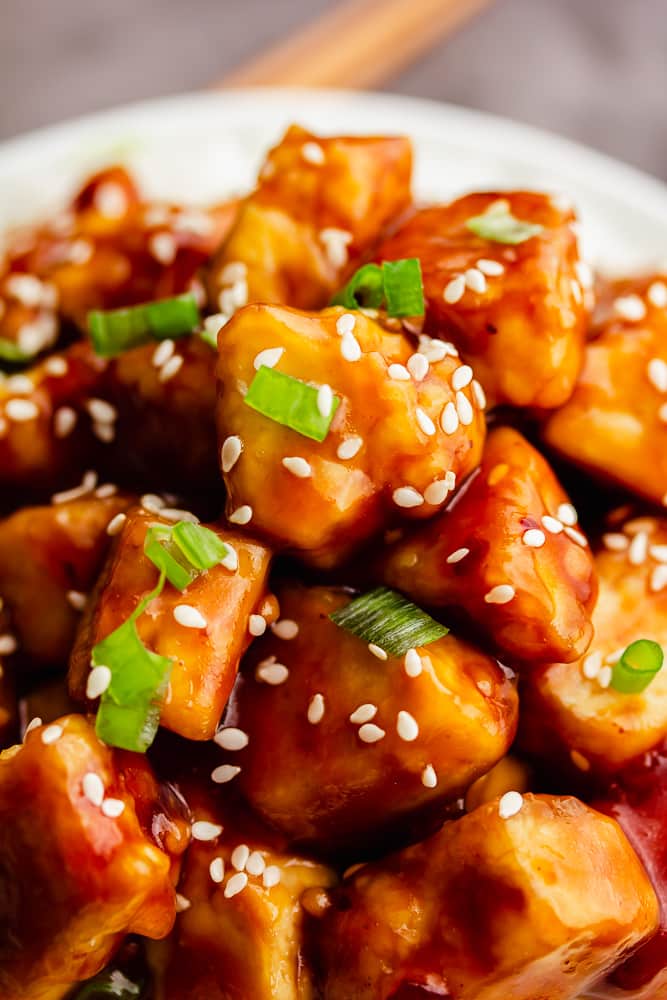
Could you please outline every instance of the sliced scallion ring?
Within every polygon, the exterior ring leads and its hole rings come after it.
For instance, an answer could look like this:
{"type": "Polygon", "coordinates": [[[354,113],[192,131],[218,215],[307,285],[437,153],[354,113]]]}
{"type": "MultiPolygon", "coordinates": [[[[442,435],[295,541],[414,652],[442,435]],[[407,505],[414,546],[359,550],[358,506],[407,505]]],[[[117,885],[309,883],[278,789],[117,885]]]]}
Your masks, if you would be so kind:
{"type": "Polygon", "coordinates": [[[653,640],[641,639],[630,644],[623,653],[618,661],[612,668],[612,677],[610,685],[616,691],[628,694],[640,693],[645,690],[661,669],[663,665],[664,655],[661,646],[653,640]]]}
{"type": "Polygon", "coordinates": [[[352,310],[367,308],[379,309],[384,305],[389,316],[399,317],[423,315],[425,310],[421,265],[418,258],[406,258],[393,261],[384,261],[381,266],[372,262],[363,266],[355,273],[345,287],[334,296],[331,303],[352,310]]]}
{"type": "Polygon", "coordinates": [[[192,565],[173,539],[173,526],[154,524],[147,529],[144,545],[144,551],[146,555],[160,571],[165,573],[168,580],[179,591],[186,589],[199,573],[198,569],[192,565]]]}
{"type": "Polygon", "coordinates": [[[379,647],[393,656],[402,656],[410,649],[429,644],[446,635],[449,630],[399,593],[384,587],[380,587],[355,599],[330,615],[331,621],[366,642],[379,647]]]}
{"type": "Polygon", "coordinates": [[[500,200],[491,205],[484,213],[468,219],[465,224],[466,228],[481,238],[494,242],[511,245],[518,245],[541,233],[544,229],[543,225],[526,222],[518,219],[511,213],[508,201],[500,200]]]}

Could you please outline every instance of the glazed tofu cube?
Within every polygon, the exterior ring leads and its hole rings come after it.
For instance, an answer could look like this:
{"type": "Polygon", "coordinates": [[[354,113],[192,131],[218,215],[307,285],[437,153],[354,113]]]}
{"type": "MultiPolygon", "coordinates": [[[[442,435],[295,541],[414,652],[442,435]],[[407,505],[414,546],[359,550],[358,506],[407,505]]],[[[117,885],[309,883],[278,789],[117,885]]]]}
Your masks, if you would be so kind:
{"type": "Polygon", "coordinates": [[[222,826],[224,831],[210,841],[193,840],[179,885],[178,903],[180,911],[170,945],[170,955],[164,975],[164,999],[172,1000],[229,1000],[236,997],[257,1000],[316,1000],[304,934],[303,895],[317,898],[336,881],[333,870],[288,850],[275,835],[262,830],[256,822],[247,823],[238,805],[222,810],[214,805],[210,793],[197,801],[188,796],[196,824],[212,823],[212,829],[193,827],[195,834],[209,836],[222,826]]]}
{"type": "Polygon", "coordinates": [[[314,845],[319,852],[341,849],[363,854],[384,843],[389,834],[404,841],[424,835],[425,816],[441,821],[449,803],[506,753],[514,734],[517,712],[515,687],[494,660],[451,634],[400,657],[379,658],[366,643],[329,620],[329,615],[349,603],[349,591],[284,585],[278,592],[282,621],[254,645],[245,659],[242,678],[218,739],[224,747],[226,728],[240,729],[246,746],[229,754],[228,763],[241,769],[237,780],[246,798],[258,813],[293,840],[314,845]]]}
{"type": "Polygon", "coordinates": [[[531,191],[472,193],[446,205],[422,209],[376,251],[378,261],[414,257],[421,260],[427,306],[425,332],[455,343],[488,395],[490,405],[505,403],[522,407],[554,408],[569,399],[581,366],[586,328],[589,314],[591,274],[579,258],[571,208],[561,206],[547,195],[531,191]],[[498,220],[509,220],[509,225],[497,227],[498,220]],[[480,235],[495,232],[497,239],[480,235]]]}
{"type": "Polygon", "coordinates": [[[333,308],[316,315],[278,307],[255,305],[241,310],[220,334],[218,373],[220,389],[216,414],[222,467],[228,492],[228,517],[240,508],[250,508],[251,528],[315,566],[333,566],[395,519],[432,517],[480,460],[485,432],[484,413],[470,385],[455,390],[450,381],[460,362],[443,350],[429,365],[404,334],[387,331],[362,313],[333,308]],[[245,400],[252,381],[272,365],[275,376],[292,378],[284,393],[291,399],[306,383],[319,391],[310,404],[314,415],[322,405],[333,418],[323,440],[314,439],[255,410],[245,400]]]}
{"type": "Polygon", "coordinates": [[[595,557],[600,586],[598,602],[592,617],[595,637],[587,653],[576,662],[547,665],[527,675],[522,690],[522,743],[532,754],[562,763],[569,760],[584,772],[610,773],[659,744],[667,735],[667,666],[663,668],[642,692],[629,694],[610,687],[612,668],[628,645],[639,639],[651,639],[667,650],[667,521],[655,518],[641,518],[628,521],[623,529],[603,535],[603,549],[595,557]]]}
{"type": "Polygon", "coordinates": [[[115,754],[97,740],[91,725],[81,716],[67,716],[48,726],[35,728],[28,733],[24,743],[0,754],[0,934],[0,994],[4,1000],[60,1000],[76,982],[94,974],[106,963],[124,935],[131,932],[159,939],[169,934],[176,910],[169,855],[159,848],[137,814],[132,787],[138,783],[138,773],[144,771],[144,785],[154,782],[143,759],[124,769],[125,756],[115,754]]]}
{"type": "Polygon", "coordinates": [[[97,497],[93,494],[66,502],[37,507],[24,507],[0,522],[0,594],[11,617],[11,628],[17,640],[22,668],[62,667],[67,661],[74,641],[77,625],[89,592],[95,583],[111,540],[106,530],[112,520],[130,507],[133,501],[126,495],[117,493],[109,497],[97,497]]]}
{"type": "Polygon", "coordinates": [[[418,845],[360,869],[333,894],[333,903],[320,924],[324,1000],[388,1000],[395,997],[443,996],[455,1000],[572,1000],[655,932],[658,920],[657,900],[641,864],[618,825],[574,799],[531,795],[510,803],[504,798],[483,806],[459,820],[446,824],[439,833],[418,845]]]}
{"type": "MultiPolygon", "coordinates": [[[[207,740],[212,738],[234,682],[240,659],[252,638],[249,628],[249,615],[256,613],[270,622],[276,613],[274,601],[267,596],[266,585],[271,553],[259,543],[226,530],[210,526],[236,557],[225,565],[219,564],[201,574],[182,592],[167,582],[161,595],[153,600],[137,623],[138,633],[145,647],[159,655],[174,658],[160,723],[190,740],[207,740]],[[176,611],[179,605],[188,608],[183,615],[176,611]]],[[[154,589],[159,575],[157,569],[144,553],[145,532],[150,525],[171,523],[156,514],[137,509],[129,515],[110,555],[93,602],[82,622],[70,666],[70,686],[73,696],[83,700],[90,666],[92,648],[125,622],[143,598],[154,589]]]]}
{"type": "Polygon", "coordinates": [[[592,637],[591,614],[597,591],[593,562],[585,537],[576,525],[576,513],[546,460],[515,430],[504,426],[489,433],[480,470],[447,510],[381,551],[379,578],[412,597],[417,603],[450,609],[512,665],[576,659],[587,649],[592,637]]]}
{"type": "Polygon", "coordinates": [[[228,318],[236,308],[250,302],[279,303],[312,310],[325,306],[350,271],[359,263],[411,203],[411,145],[405,137],[347,137],[319,138],[294,125],[270,153],[261,171],[258,187],[243,203],[236,222],[212,263],[209,275],[209,296],[212,308],[228,318]]]}
{"type": "Polygon", "coordinates": [[[594,339],[586,346],[584,366],[571,399],[549,417],[544,427],[544,438],[548,445],[565,458],[601,478],[613,482],[657,504],[667,504],[667,306],[667,282],[658,275],[632,281],[624,281],[612,286],[611,303],[594,330],[594,339]]]}

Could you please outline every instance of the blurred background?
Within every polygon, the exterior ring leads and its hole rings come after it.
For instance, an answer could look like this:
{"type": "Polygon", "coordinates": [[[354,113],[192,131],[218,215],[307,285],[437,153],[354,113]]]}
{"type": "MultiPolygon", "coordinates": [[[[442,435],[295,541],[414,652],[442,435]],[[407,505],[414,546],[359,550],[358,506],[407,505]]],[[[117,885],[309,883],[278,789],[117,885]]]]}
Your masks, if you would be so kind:
{"type": "MultiPolygon", "coordinates": [[[[454,32],[384,84],[385,89],[416,96],[439,99],[506,115],[577,139],[667,179],[667,133],[664,108],[667,89],[667,0],[492,0],[454,32]]],[[[124,102],[210,86],[261,50],[336,7],[337,0],[163,0],[113,0],[112,4],[85,0],[0,0],[0,139],[49,123],[124,102]]],[[[404,0],[414,10],[425,0],[404,0]]]]}

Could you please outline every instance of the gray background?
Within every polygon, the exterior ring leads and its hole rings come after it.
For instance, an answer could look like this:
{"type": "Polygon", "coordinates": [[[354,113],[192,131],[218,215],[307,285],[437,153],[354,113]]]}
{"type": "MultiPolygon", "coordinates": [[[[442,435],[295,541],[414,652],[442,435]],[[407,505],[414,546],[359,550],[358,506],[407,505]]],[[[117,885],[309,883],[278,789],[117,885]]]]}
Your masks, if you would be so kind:
{"type": "MultiPolygon", "coordinates": [[[[495,4],[402,75],[387,84],[387,89],[411,95],[437,98],[510,116],[576,138],[667,179],[667,131],[664,124],[667,101],[667,0],[496,0],[495,4]]],[[[0,138],[47,123],[132,100],[204,87],[251,54],[323,10],[335,5],[333,0],[63,0],[0,0],[0,138]]]]}

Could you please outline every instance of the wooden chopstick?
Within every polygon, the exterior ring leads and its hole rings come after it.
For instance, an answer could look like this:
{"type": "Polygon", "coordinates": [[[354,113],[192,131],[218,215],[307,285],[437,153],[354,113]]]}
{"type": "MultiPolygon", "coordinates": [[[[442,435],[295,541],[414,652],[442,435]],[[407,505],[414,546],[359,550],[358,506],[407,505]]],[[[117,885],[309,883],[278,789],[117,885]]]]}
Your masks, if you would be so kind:
{"type": "Polygon", "coordinates": [[[236,87],[261,85],[357,88],[370,88],[384,83],[491,2],[491,0],[345,0],[292,36],[239,66],[213,85],[219,87],[236,87]]]}

